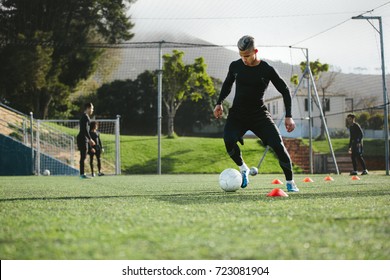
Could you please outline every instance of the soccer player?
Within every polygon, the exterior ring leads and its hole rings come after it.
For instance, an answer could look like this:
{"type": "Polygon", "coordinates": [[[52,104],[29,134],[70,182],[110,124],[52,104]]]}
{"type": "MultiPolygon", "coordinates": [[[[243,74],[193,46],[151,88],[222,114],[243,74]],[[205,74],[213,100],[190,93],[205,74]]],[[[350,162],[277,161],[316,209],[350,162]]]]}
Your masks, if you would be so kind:
{"type": "Polygon", "coordinates": [[[279,131],[265,105],[263,98],[270,81],[282,95],[286,111],[285,118],[285,126],[288,132],[292,132],[295,128],[295,124],[291,114],[291,106],[292,100],[289,88],[273,67],[266,62],[258,58],[258,50],[255,45],[255,41],[253,37],[247,35],[240,38],[237,45],[241,59],[234,61],[230,64],[227,76],[223,84],[217,104],[214,109],[214,116],[219,119],[223,113],[223,108],[222,104],[226,97],[230,94],[234,81],[236,85],[236,91],[233,103],[228,115],[227,121],[224,130],[224,140],[226,149],[229,155],[232,159],[239,167],[243,178],[241,187],[245,188],[249,182],[248,176],[249,170],[242,157],[240,149],[236,142],[244,144],[243,137],[246,132],[250,130],[263,141],[264,145],[269,145],[274,151],[279,159],[279,163],[285,175],[287,191],[292,192],[297,192],[299,191],[293,179],[292,163],[289,154],[286,149],[283,142],[279,131]]]}
{"type": "Polygon", "coordinates": [[[80,119],[79,124],[80,128],[79,133],[77,136],[77,142],[78,148],[80,152],[80,178],[85,179],[90,179],[90,177],[86,176],[85,173],[85,160],[87,156],[88,146],[94,147],[95,143],[92,139],[90,133],[90,117],[93,113],[94,109],[94,107],[92,103],[87,103],[84,107],[84,112],[80,119]]]}
{"type": "Polygon", "coordinates": [[[347,118],[347,122],[349,127],[350,133],[349,149],[348,151],[350,155],[351,153],[351,158],[353,167],[353,171],[350,172],[350,175],[358,175],[357,168],[357,161],[359,161],[363,169],[361,175],[367,175],[368,173],[365,162],[363,158],[363,132],[360,126],[356,121],[356,116],[353,114],[348,114],[347,118]]]}
{"type": "Polygon", "coordinates": [[[102,142],[100,138],[100,134],[98,130],[98,122],[94,121],[93,120],[90,124],[90,133],[91,139],[95,142],[95,146],[93,146],[93,147],[89,145],[88,153],[90,156],[90,165],[92,177],[95,177],[93,162],[94,160],[94,156],[96,156],[98,171],[98,176],[102,176],[105,174],[101,172],[101,153],[104,152],[102,142]]]}

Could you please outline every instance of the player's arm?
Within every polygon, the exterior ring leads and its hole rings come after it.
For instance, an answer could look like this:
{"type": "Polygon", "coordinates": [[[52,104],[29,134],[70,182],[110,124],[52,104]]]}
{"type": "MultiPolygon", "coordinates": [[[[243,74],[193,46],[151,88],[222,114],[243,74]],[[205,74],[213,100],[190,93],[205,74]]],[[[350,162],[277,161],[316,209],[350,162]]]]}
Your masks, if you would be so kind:
{"type": "Polygon", "coordinates": [[[352,149],[353,135],[353,129],[351,125],[349,128],[350,133],[350,137],[348,147],[348,153],[350,154],[352,153],[352,149]]]}
{"type": "Polygon", "coordinates": [[[222,103],[230,93],[232,88],[232,86],[235,80],[235,77],[232,70],[233,64],[231,62],[227,76],[224,81],[221,90],[218,100],[213,112],[215,117],[218,118],[222,117],[223,111],[223,107],[222,103]]]}
{"type": "Polygon", "coordinates": [[[98,140],[101,152],[103,152],[104,154],[104,149],[102,143],[100,135],[100,132],[99,135],[98,140]]]}
{"type": "Polygon", "coordinates": [[[291,132],[294,130],[296,126],[294,121],[292,117],[292,99],[290,91],[287,85],[274,68],[272,68],[271,73],[271,81],[277,90],[282,94],[286,112],[285,115],[285,125],[287,132],[291,132]]]}
{"type": "Polygon", "coordinates": [[[83,128],[81,129],[83,129],[83,133],[88,140],[89,145],[93,146],[91,147],[95,146],[95,143],[92,138],[90,134],[89,127],[89,121],[86,115],[85,118],[85,119],[83,123],[81,124],[83,128]]]}
{"type": "Polygon", "coordinates": [[[282,94],[285,107],[286,115],[285,113],[286,118],[292,118],[291,108],[292,106],[292,99],[289,88],[288,87],[284,80],[280,77],[276,70],[272,67],[271,72],[271,81],[277,90],[282,94]]]}
{"type": "Polygon", "coordinates": [[[361,127],[359,126],[361,125],[356,124],[356,125],[358,129],[357,133],[358,135],[358,142],[361,143],[362,143],[363,135],[363,131],[361,127]]]}

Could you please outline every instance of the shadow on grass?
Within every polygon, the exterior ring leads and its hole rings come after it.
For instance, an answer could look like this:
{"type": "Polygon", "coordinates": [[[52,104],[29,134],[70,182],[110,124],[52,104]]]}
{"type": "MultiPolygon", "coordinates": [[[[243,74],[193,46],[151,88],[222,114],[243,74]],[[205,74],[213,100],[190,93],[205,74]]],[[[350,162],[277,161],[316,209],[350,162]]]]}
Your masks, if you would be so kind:
{"type": "Polygon", "coordinates": [[[23,201],[41,201],[70,200],[89,200],[94,199],[98,200],[111,199],[124,199],[128,198],[135,199],[139,198],[146,199],[152,199],[159,201],[180,205],[203,204],[222,203],[220,204],[243,202],[281,200],[289,200],[308,199],[312,200],[317,199],[327,199],[361,197],[370,197],[390,195],[390,190],[356,190],[320,193],[297,193],[289,194],[289,197],[267,197],[266,195],[271,189],[264,191],[264,188],[260,193],[256,190],[251,190],[247,192],[227,193],[220,191],[211,191],[178,193],[162,194],[145,194],[123,195],[87,196],[75,196],[53,197],[41,197],[19,198],[6,198],[0,199],[0,203],[6,202],[23,201]]]}
{"type": "Polygon", "coordinates": [[[308,199],[312,200],[315,199],[340,198],[353,197],[368,197],[390,195],[390,190],[386,191],[382,190],[378,191],[373,190],[361,191],[354,191],[356,190],[338,192],[316,193],[299,193],[289,194],[289,197],[267,197],[268,192],[272,190],[270,188],[269,191],[258,193],[259,192],[235,193],[212,192],[206,193],[194,193],[152,196],[154,199],[176,204],[198,204],[221,203],[227,203],[231,202],[233,203],[249,201],[279,200],[285,200],[308,199]]]}

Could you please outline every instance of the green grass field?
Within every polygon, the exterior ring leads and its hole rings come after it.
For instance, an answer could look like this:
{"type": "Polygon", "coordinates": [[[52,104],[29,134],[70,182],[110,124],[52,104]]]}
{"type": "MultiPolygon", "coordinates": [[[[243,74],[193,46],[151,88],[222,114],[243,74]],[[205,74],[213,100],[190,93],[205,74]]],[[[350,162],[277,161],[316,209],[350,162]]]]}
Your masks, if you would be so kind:
{"type": "Polygon", "coordinates": [[[347,175],[334,175],[335,182],[323,181],[325,175],[312,175],[313,183],[302,183],[304,175],[297,175],[295,179],[301,191],[285,197],[266,197],[273,188],[285,186],[270,184],[274,178],[284,179],[281,175],[260,175],[252,177],[249,188],[232,193],[224,193],[218,186],[218,175],[201,175],[143,175],[98,177],[91,180],[84,180],[74,177],[0,177],[0,259],[7,259],[169,259],[300,259],[363,259],[389,259],[390,255],[390,182],[388,176],[380,175],[362,176],[360,181],[353,181],[347,175]]]}
{"type": "MultiPolygon", "coordinates": [[[[167,174],[214,174],[219,172],[228,167],[234,167],[234,164],[226,152],[223,139],[219,138],[183,137],[172,139],[164,137],[162,139],[162,173],[167,174]]],[[[122,174],[156,174],[157,170],[157,137],[149,136],[121,136],[121,158],[122,174]]],[[[239,145],[248,166],[257,166],[264,153],[265,148],[261,145],[258,139],[246,138],[244,146],[239,145]]],[[[281,171],[278,161],[271,148],[261,166],[261,172],[270,174],[277,173],[281,171]]],[[[379,140],[367,139],[364,146],[366,156],[374,156],[383,155],[384,149],[384,142],[379,140]]],[[[349,139],[334,139],[332,141],[335,152],[347,154],[349,139]]],[[[328,141],[313,141],[313,149],[318,152],[325,153],[329,153],[328,141]]],[[[297,166],[294,166],[294,173],[300,173],[301,169],[297,166]]],[[[303,141],[308,144],[307,138],[303,141]]],[[[104,153],[103,157],[110,156],[104,153]]],[[[370,167],[367,168],[371,171],[370,167]]]]}

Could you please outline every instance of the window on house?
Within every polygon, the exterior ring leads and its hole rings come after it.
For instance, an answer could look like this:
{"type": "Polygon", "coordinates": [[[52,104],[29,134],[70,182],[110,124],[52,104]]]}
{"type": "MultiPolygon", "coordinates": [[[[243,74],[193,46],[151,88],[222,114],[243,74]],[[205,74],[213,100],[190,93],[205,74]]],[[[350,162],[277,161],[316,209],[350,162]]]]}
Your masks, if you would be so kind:
{"type": "Polygon", "coordinates": [[[273,102],[272,105],[272,114],[274,115],[278,114],[278,102],[273,102]]]}
{"type": "Polygon", "coordinates": [[[308,79],[304,78],[306,79],[303,79],[303,88],[308,88],[308,79]]]}
{"type": "Polygon", "coordinates": [[[325,98],[323,101],[323,102],[322,106],[325,108],[323,108],[325,111],[326,112],[330,111],[330,100],[329,98],[325,98]]]}
{"type": "MultiPolygon", "coordinates": [[[[326,111],[324,112],[330,111],[330,100],[329,98],[325,98],[325,99],[322,104],[322,105],[325,108],[322,108],[326,111]]],[[[305,109],[305,111],[308,111],[308,101],[307,97],[304,101],[305,109]]],[[[313,108],[313,100],[311,100],[312,106],[312,110],[313,108]]],[[[321,100],[322,102],[322,99],[321,100]]]]}
{"type": "Polygon", "coordinates": [[[345,98],[345,111],[349,112],[353,112],[354,110],[354,105],[353,98],[345,98]]]}
{"type": "MultiPolygon", "coordinates": [[[[306,97],[304,101],[305,111],[309,111],[308,101],[308,97],[307,99],[306,97]]],[[[314,103],[312,102],[311,102],[312,104],[314,103]]]]}

